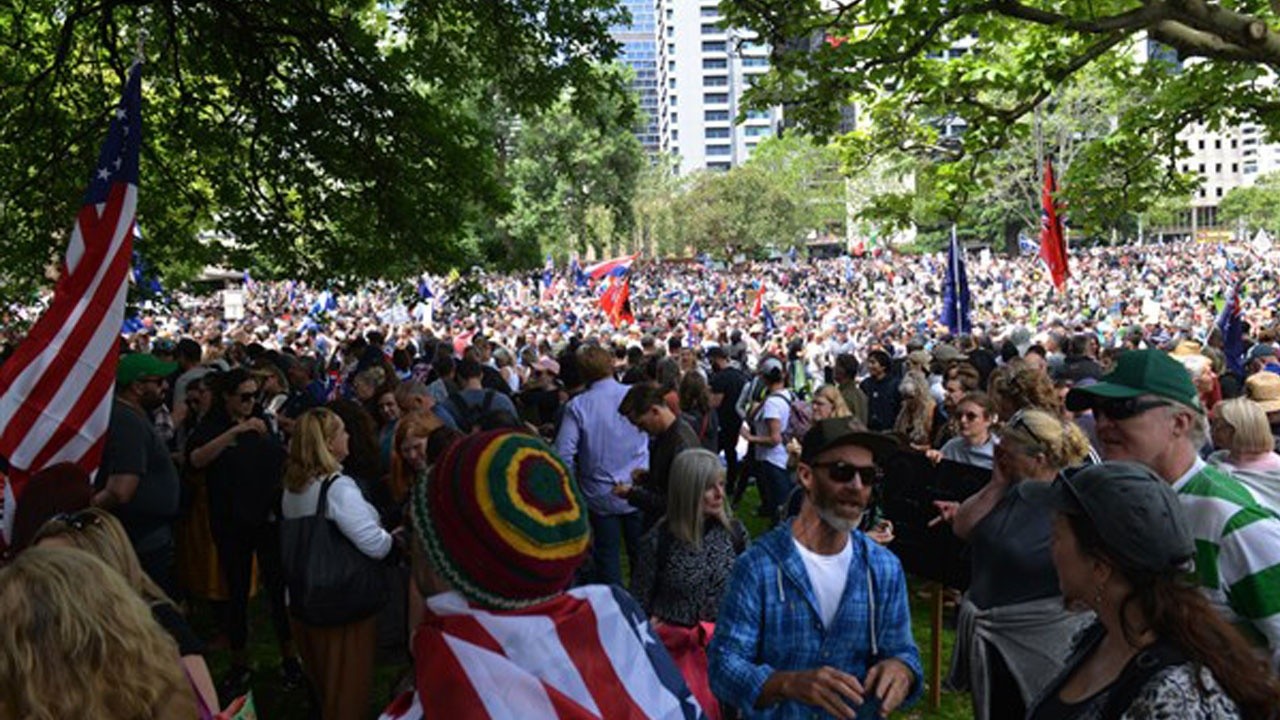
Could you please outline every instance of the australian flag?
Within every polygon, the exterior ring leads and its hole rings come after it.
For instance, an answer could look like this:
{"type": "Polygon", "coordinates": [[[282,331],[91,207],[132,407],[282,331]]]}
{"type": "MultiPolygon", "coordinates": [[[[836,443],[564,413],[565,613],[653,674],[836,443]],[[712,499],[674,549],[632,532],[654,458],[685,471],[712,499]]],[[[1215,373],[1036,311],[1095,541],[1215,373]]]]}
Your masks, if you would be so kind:
{"type": "Polygon", "coordinates": [[[764,305],[761,312],[763,325],[764,329],[767,334],[771,334],[775,332],[777,328],[775,319],[767,305],[764,305]]]}
{"type": "Polygon", "coordinates": [[[588,279],[581,266],[576,255],[572,258],[570,267],[572,277],[576,287],[586,287],[588,284],[588,279]]]}
{"type": "Polygon", "coordinates": [[[554,266],[552,256],[548,253],[546,257],[546,260],[542,276],[542,280],[544,291],[549,291],[553,282],[553,278],[554,266]]]}
{"type": "Polygon", "coordinates": [[[688,312],[688,322],[691,326],[696,323],[704,323],[706,319],[705,314],[696,299],[691,302],[688,312]]]}
{"type": "Polygon", "coordinates": [[[426,278],[420,278],[417,284],[416,290],[419,297],[424,300],[434,298],[435,296],[426,278]]]}

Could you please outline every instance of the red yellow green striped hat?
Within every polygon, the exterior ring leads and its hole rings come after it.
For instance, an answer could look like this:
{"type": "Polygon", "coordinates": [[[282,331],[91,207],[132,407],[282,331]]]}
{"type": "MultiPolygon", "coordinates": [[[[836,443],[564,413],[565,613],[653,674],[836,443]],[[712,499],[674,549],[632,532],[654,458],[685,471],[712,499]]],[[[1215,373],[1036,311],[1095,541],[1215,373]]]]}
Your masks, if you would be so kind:
{"type": "Polygon", "coordinates": [[[517,609],[545,601],[566,589],[586,555],[591,540],[586,506],[572,472],[550,446],[537,437],[507,428],[468,436],[453,444],[435,466],[429,480],[415,484],[413,492],[413,525],[437,573],[454,588],[470,600],[491,608],[517,609]]]}

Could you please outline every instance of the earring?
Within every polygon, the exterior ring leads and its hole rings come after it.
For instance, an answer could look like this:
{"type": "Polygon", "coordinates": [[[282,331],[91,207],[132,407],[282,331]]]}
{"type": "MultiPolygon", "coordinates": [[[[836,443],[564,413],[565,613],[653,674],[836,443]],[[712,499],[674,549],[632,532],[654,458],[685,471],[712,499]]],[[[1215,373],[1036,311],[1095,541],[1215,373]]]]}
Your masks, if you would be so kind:
{"type": "Polygon", "coordinates": [[[1100,608],[1103,603],[1103,586],[1099,585],[1096,589],[1094,600],[1095,606],[1100,608]]]}

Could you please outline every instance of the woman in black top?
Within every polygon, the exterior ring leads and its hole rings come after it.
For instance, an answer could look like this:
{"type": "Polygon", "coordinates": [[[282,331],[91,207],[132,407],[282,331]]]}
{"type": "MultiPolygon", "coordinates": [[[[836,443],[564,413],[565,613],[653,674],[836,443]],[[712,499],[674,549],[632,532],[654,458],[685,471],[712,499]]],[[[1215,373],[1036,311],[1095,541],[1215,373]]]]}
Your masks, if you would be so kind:
{"type": "Polygon", "coordinates": [[[221,689],[225,695],[243,693],[250,679],[247,651],[249,602],[253,563],[256,554],[270,602],[272,621],[282,653],[282,668],[288,684],[300,683],[302,678],[284,604],[284,590],[280,565],[279,504],[285,451],[279,439],[271,434],[257,407],[258,381],[246,369],[238,368],[219,375],[212,386],[214,396],[213,407],[187,443],[188,462],[194,469],[205,469],[210,512],[210,527],[228,587],[227,634],[231,645],[232,665],[221,689]]]}

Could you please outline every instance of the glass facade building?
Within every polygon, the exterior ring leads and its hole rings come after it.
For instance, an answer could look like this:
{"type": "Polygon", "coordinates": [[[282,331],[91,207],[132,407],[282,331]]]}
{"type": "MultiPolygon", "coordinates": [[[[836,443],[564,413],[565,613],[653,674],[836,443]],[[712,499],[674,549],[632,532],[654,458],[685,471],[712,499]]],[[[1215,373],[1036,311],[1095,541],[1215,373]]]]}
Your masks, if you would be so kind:
{"type": "Polygon", "coordinates": [[[637,136],[647,152],[656,153],[660,147],[659,118],[658,61],[657,29],[654,0],[623,0],[622,5],[630,12],[631,25],[610,27],[610,32],[621,45],[620,59],[634,70],[633,86],[637,94],[642,115],[642,125],[637,130],[637,136]]]}

